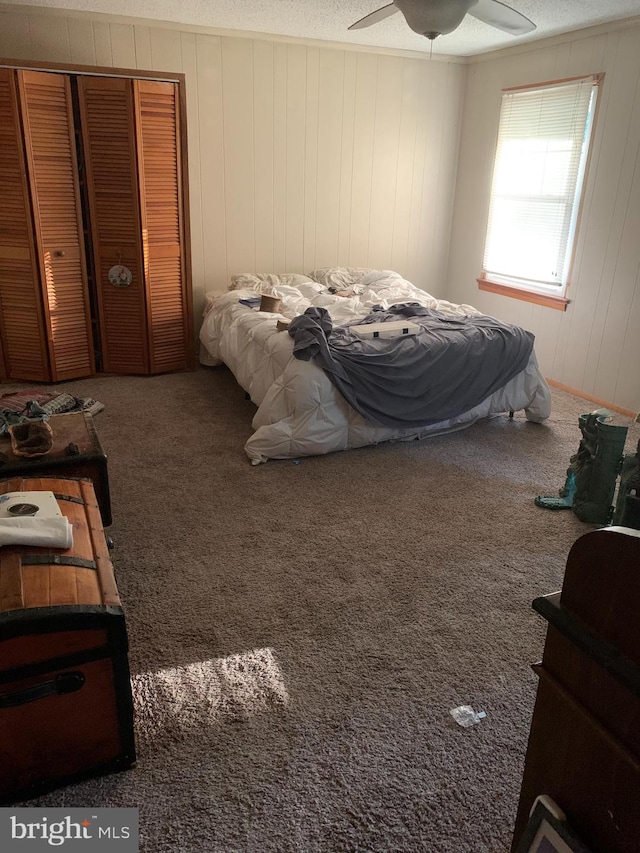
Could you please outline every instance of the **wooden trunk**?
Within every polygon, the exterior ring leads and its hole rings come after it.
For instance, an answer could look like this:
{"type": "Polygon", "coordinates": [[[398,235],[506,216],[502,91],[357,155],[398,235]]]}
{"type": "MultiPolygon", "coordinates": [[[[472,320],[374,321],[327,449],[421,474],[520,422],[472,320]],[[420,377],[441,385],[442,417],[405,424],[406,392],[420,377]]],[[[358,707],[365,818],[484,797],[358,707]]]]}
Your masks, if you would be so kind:
{"type": "Polygon", "coordinates": [[[53,491],[63,514],[73,526],[74,545],[69,550],[8,545],[0,548],[0,802],[13,802],[30,798],[53,788],[93,775],[130,767],[135,761],[133,714],[125,621],[93,486],[89,480],[18,478],[0,483],[0,494],[17,491],[53,491]]]}

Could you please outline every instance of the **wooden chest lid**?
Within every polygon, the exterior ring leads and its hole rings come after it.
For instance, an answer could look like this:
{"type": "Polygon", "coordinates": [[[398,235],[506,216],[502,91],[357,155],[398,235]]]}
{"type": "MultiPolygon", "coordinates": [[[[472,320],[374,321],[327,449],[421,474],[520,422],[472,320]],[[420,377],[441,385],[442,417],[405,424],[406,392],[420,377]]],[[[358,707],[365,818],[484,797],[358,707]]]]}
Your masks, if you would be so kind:
{"type": "Polygon", "coordinates": [[[50,491],[55,494],[60,509],[73,528],[73,547],[67,549],[12,545],[0,546],[0,622],[4,613],[35,608],[81,605],[112,607],[121,606],[95,493],[90,479],[38,478],[14,478],[0,482],[0,494],[21,491],[50,491]]]}
{"type": "Polygon", "coordinates": [[[85,412],[52,415],[47,422],[52,431],[52,446],[46,456],[32,457],[16,457],[9,434],[0,434],[0,450],[6,458],[0,472],[0,476],[6,477],[18,474],[29,474],[24,465],[41,466],[45,463],[58,466],[62,462],[72,462],[87,458],[107,458],[100,443],[91,415],[85,412]],[[76,453],[70,454],[69,445],[75,446],[76,453]]]}

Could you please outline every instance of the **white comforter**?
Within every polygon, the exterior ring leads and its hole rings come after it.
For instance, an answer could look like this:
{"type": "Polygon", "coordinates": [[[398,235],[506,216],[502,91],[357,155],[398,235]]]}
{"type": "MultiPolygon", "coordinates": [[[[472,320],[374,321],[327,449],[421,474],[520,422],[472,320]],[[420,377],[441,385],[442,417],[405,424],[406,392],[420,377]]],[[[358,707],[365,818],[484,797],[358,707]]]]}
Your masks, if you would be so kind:
{"type": "Polygon", "coordinates": [[[325,373],[312,362],[300,361],[293,356],[293,341],[287,332],[275,329],[278,318],[293,318],[312,306],[327,308],[335,326],[367,316],[374,305],[390,306],[402,302],[416,302],[449,314],[459,316],[480,314],[475,308],[436,299],[392,271],[376,271],[363,276],[351,297],[333,295],[317,282],[303,281],[295,287],[278,283],[266,283],[251,290],[234,290],[221,294],[207,293],[207,305],[200,333],[202,363],[209,365],[226,364],[258,408],[252,422],[255,431],[244,447],[253,465],[271,458],[282,459],[321,454],[393,440],[409,440],[461,429],[488,415],[524,409],[528,420],[541,421],[550,416],[550,393],[532,352],[527,368],[475,408],[447,421],[411,429],[378,426],[367,421],[356,412],[332,384],[325,373]],[[238,300],[257,296],[256,289],[281,298],[282,304],[279,314],[262,312],[241,304],[238,300]]]}

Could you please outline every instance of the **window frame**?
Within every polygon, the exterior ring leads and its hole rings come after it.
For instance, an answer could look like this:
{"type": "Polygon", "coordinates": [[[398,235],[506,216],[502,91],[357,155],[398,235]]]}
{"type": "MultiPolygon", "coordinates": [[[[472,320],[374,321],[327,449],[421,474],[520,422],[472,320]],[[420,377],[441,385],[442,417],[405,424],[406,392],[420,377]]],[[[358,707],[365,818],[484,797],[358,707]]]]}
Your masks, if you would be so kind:
{"type": "MultiPolygon", "coordinates": [[[[590,121],[588,145],[582,169],[579,170],[576,199],[572,208],[574,225],[571,231],[565,254],[567,269],[566,280],[560,285],[548,284],[516,283],[517,278],[488,273],[484,268],[477,280],[478,289],[564,311],[571,300],[566,296],[571,283],[577,241],[591,158],[593,152],[597,117],[602,97],[604,73],[600,72],[516,86],[506,87],[501,90],[502,95],[509,92],[524,92],[531,89],[545,89],[568,83],[590,79],[596,93],[595,104],[588,114],[590,121]]],[[[497,138],[494,152],[491,185],[489,195],[490,204],[497,153],[497,138]]],[[[486,248],[488,233],[488,218],[489,214],[487,210],[487,225],[483,247],[483,255],[486,248]]],[[[504,100],[501,100],[499,116],[500,121],[504,100]]]]}

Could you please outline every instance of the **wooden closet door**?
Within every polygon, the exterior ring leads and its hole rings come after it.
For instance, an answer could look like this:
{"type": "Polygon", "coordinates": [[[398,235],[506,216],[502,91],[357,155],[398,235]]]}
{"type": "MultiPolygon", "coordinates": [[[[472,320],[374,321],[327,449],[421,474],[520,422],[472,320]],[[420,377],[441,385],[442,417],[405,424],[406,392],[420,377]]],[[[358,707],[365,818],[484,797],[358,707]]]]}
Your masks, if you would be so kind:
{"type": "Polygon", "coordinates": [[[152,373],[182,370],[192,367],[191,285],[186,279],[182,188],[181,180],[180,116],[177,86],[173,83],[135,80],[134,85],[143,243],[147,292],[147,311],[150,369],[152,373]]]}
{"type": "Polygon", "coordinates": [[[145,289],[134,120],[133,85],[130,79],[81,76],[77,79],[96,279],[96,285],[102,357],[102,369],[106,372],[143,374],[149,372],[145,289]],[[123,286],[111,282],[109,272],[122,265],[132,273],[130,284],[123,286]]]}
{"type": "Polygon", "coordinates": [[[50,357],[50,379],[56,381],[91,375],[95,372],[90,310],[86,274],[83,227],[78,179],[72,104],[69,78],[62,74],[27,71],[17,71],[22,114],[22,119],[33,210],[35,239],[39,262],[50,357]]]}
{"type": "Polygon", "coordinates": [[[33,237],[31,207],[26,174],[15,77],[15,71],[3,67],[0,71],[0,180],[1,192],[0,215],[0,379],[47,381],[50,377],[38,267],[33,237]]]}
{"type": "Polygon", "coordinates": [[[0,382],[5,381],[8,377],[8,373],[5,362],[2,342],[2,338],[0,335],[0,382]]]}

